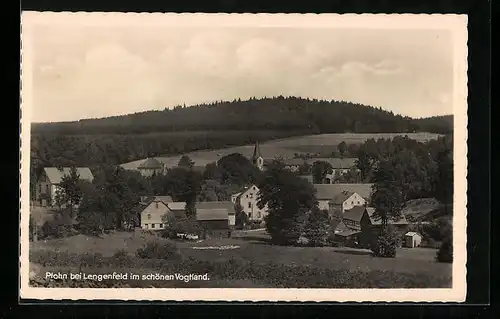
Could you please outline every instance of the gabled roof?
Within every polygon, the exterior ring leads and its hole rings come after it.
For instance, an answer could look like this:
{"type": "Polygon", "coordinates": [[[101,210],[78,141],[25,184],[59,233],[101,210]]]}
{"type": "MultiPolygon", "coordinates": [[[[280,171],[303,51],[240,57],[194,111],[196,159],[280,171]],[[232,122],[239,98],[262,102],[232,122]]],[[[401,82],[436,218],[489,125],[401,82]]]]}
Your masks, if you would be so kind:
{"type": "Polygon", "coordinates": [[[359,194],[362,198],[369,199],[371,196],[372,189],[371,188],[373,184],[356,184],[352,183],[346,184],[313,184],[317,192],[315,197],[320,200],[333,200],[337,196],[345,191],[347,191],[359,194]]]}
{"type": "Polygon", "coordinates": [[[334,231],[336,233],[338,233],[344,231],[349,230],[349,229],[342,220],[337,224],[337,225],[334,231]]]}
{"type": "Polygon", "coordinates": [[[173,200],[171,196],[165,195],[167,196],[141,196],[141,204],[144,204],[149,205],[151,202],[156,201],[160,201],[166,204],[172,202],[173,202],[173,200]]]}
{"type": "Polygon", "coordinates": [[[311,175],[299,175],[299,177],[304,179],[310,182],[311,183],[313,183],[313,176],[311,175]]]}
{"type": "MultiPolygon", "coordinates": [[[[54,167],[44,167],[44,171],[47,177],[52,184],[59,184],[62,180],[64,176],[70,175],[71,169],[70,167],[65,167],[61,169],[54,167]]],[[[77,167],[76,170],[79,175],[79,179],[92,182],[94,178],[92,173],[88,167],[77,167]]]]}
{"type": "MultiPolygon", "coordinates": [[[[382,225],[382,219],[375,215],[375,208],[371,207],[367,207],[366,210],[369,217],[372,225],[382,225]]],[[[388,224],[397,225],[407,225],[408,223],[404,215],[405,214],[401,214],[396,218],[392,219],[388,221],[388,224]]]]}
{"type": "Polygon", "coordinates": [[[234,204],[230,201],[213,201],[211,202],[197,202],[196,205],[196,209],[226,209],[229,213],[234,212],[234,204]]]}
{"type": "Polygon", "coordinates": [[[309,163],[309,161],[308,159],[296,158],[292,158],[290,159],[286,159],[283,161],[286,166],[300,166],[306,163],[309,163]]]}
{"type": "Polygon", "coordinates": [[[343,204],[345,201],[355,193],[351,191],[342,191],[342,193],[335,196],[333,200],[332,200],[329,202],[335,204],[339,205],[343,204]]]}
{"type": "Polygon", "coordinates": [[[227,209],[217,209],[211,208],[213,209],[197,209],[196,212],[196,218],[198,221],[217,220],[227,220],[229,215],[227,209]]]}
{"type": "Polygon", "coordinates": [[[418,236],[422,237],[419,233],[415,232],[410,232],[412,231],[408,232],[404,235],[407,236],[418,236]]]}
{"type": "Polygon", "coordinates": [[[346,210],[343,215],[343,219],[352,220],[350,221],[360,222],[365,211],[365,207],[363,206],[356,206],[349,210],[346,210]]]}
{"type": "Polygon", "coordinates": [[[361,233],[362,232],[358,230],[354,230],[350,229],[348,230],[344,230],[337,233],[334,234],[342,237],[346,237],[361,233]]]}
{"type": "Polygon", "coordinates": [[[177,210],[180,211],[184,211],[186,206],[186,202],[168,202],[170,203],[165,203],[168,208],[173,211],[177,210]]]}
{"type": "Polygon", "coordinates": [[[143,163],[138,166],[138,169],[159,169],[163,168],[163,164],[161,162],[154,158],[147,158],[143,163]]]}

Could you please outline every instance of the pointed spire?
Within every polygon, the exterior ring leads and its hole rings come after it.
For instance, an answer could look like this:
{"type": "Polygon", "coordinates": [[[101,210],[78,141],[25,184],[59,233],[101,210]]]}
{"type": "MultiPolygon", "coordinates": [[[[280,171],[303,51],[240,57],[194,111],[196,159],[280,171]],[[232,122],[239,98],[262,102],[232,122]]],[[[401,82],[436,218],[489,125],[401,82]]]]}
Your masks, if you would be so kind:
{"type": "Polygon", "coordinates": [[[253,154],[252,159],[254,162],[260,157],[262,157],[261,154],[258,142],[257,140],[255,143],[254,151],[253,154]]]}

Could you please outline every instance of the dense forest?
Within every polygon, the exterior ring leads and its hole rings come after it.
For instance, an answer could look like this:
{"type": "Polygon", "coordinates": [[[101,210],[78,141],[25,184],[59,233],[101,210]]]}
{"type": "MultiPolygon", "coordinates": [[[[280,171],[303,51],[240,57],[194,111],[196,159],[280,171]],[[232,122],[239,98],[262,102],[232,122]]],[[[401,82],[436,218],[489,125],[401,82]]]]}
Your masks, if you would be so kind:
{"type": "Polygon", "coordinates": [[[378,108],[341,101],[327,101],[280,96],[273,98],[251,99],[246,101],[218,102],[189,106],[179,106],[161,111],[151,111],[99,119],[89,119],[72,122],[50,123],[36,123],[32,125],[31,149],[33,174],[42,166],[91,166],[99,164],[119,164],[151,156],[180,154],[203,149],[214,149],[249,144],[256,140],[263,141],[279,138],[312,134],[335,133],[382,133],[417,132],[448,133],[452,131],[452,116],[415,119],[398,115],[378,108]]]}
{"type": "Polygon", "coordinates": [[[33,124],[32,133],[76,134],[139,134],[163,132],[200,131],[264,130],[309,131],[310,134],[318,133],[342,133],[346,132],[361,133],[384,133],[425,131],[435,133],[449,133],[452,129],[452,123],[445,117],[436,117],[417,120],[388,112],[378,108],[342,101],[328,101],[278,96],[280,97],[245,100],[223,101],[191,106],[177,106],[172,109],[166,108],[162,111],[150,111],[120,116],[97,119],[88,119],[72,122],[33,124]]]}

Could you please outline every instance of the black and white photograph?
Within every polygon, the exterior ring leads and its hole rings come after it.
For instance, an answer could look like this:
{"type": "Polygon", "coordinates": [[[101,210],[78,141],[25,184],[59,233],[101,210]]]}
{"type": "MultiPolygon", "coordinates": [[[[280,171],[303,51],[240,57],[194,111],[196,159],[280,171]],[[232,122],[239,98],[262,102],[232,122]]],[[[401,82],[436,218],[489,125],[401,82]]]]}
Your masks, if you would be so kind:
{"type": "Polygon", "coordinates": [[[22,17],[21,136],[21,297],[36,299],[73,299],[235,301],[464,301],[466,292],[467,78],[467,17],[459,15],[213,14],[161,14],[24,12],[22,17]]]}

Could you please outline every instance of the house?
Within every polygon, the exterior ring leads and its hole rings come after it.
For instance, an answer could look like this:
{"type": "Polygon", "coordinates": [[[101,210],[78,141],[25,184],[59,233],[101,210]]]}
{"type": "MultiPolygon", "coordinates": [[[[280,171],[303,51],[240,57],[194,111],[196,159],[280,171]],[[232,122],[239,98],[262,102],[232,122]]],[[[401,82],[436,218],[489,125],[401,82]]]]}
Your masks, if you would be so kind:
{"type": "Polygon", "coordinates": [[[345,190],[336,196],[330,201],[328,202],[329,210],[334,209],[338,209],[342,213],[349,210],[353,209],[355,207],[364,207],[366,204],[366,200],[362,196],[355,192],[345,190]]]}
{"type": "MultiPolygon", "coordinates": [[[[35,195],[35,199],[36,203],[42,206],[51,206],[55,203],[55,199],[56,195],[59,185],[65,176],[69,176],[72,168],[66,167],[61,168],[53,167],[45,167],[39,176],[36,184],[35,195]]],[[[92,182],[94,178],[92,172],[88,167],[77,167],[76,170],[78,174],[80,179],[85,181],[92,182]]]]}
{"type": "Polygon", "coordinates": [[[359,243],[359,236],[361,233],[361,231],[347,227],[343,221],[341,221],[337,226],[334,231],[334,238],[335,242],[339,244],[340,246],[357,247],[359,243]]]}
{"type": "Polygon", "coordinates": [[[235,206],[233,202],[229,201],[213,201],[209,202],[197,202],[196,205],[196,209],[224,209],[227,211],[228,217],[228,221],[229,225],[231,228],[235,226],[235,206]]]}
{"type": "Polygon", "coordinates": [[[419,247],[421,243],[422,239],[422,237],[419,233],[413,232],[407,232],[404,237],[404,239],[405,247],[412,248],[419,247]]]}
{"type": "MultiPolygon", "coordinates": [[[[365,246],[369,247],[378,235],[379,232],[382,225],[382,220],[375,212],[375,208],[371,207],[366,207],[366,208],[361,219],[362,243],[365,246]]],[[[391,225],[399,238],[406,232],[409,224],[404,215],[405,214],[400,214],[395,218],[388,220],[388,225],[391,225]]],[[[400,246],[400,243],[397,244],[400,246]]]]}
{"type": "Polygon", "coordinates": [[[141,202],[137,210],[140,215],[140,223],[142,229],[161,230],[165,228],[165,224],[164,215],[170,214],[173,216],[178,216],[185,213],[185,202],[170,202],[165,200],[165,198],[162,199],[163,196],[152,197],[148,202],[141,202]]]}
{"type": "Polygon", "coordinates": [[[141,175],[145,177],[151,177],[154,175],[160,174],[164,174],[165,172],[165,165],[156,159],[154,158],[147,158],[144,162],[140,164],[137,168],[141,175]]]}
{"type": "Polygon", "coordinates": [[[324,183],[329,184],[333,184],[335,180],[336,177],[341,176],[345,174],[351,170],[351,169],[356,167],[356,164],[357,158],[330,158],[332,159],[327,159],[328,161],[332,166],[332,172],[327,174],[326,174],[324,183]]]}
{"type": "Polygon", "coordinates": [[[316,190],[316,199],[318,200],[319,208],[322,209],[330,210],[330,203],[331,201],[333,206],[338,205],[341,210],[350,209],[355,206],[364,206],[367,201],[368,203],[371,196],[371,188],[373,184],[315,184],[313,185],[316,190]],[[339,203],[341,204],[334,204],[339,203]]]}
{"type": "Polygon", "coordinates": [[[262,221],[267,214],[268,213],[268,209],[267,205],[261,209],[257,206],[258,200],[259,190],[256,185],[252,185],[244,188],[241,192],[232,195],[231,198],[232,202],[236,205],[239,204],[247,215],[250,221],[262,221]]]}
{"type": "Polygon", "coordinates": [[[212,238],[227,238],[231,236],[231,229],[229,225],[228,210],[224,208],[209,208],[205,209],[196,209],[196,218],[202,232],[201,237],[205,239],[212,238]]]}
{"type": "Polygon", "coordinates": [[[356,206],[351,209],[345,211],[342,215],[342,219],[336,227],[334,231],[335,237],[335,241],[343,245],[353,247],[357,247],[361,240],[361,220],[366,208],[363,206],[356,206]]]}

